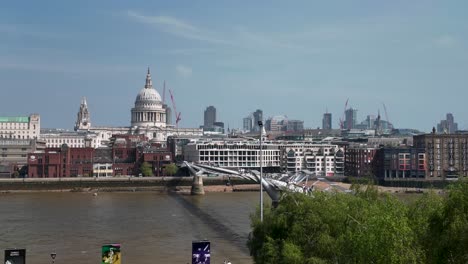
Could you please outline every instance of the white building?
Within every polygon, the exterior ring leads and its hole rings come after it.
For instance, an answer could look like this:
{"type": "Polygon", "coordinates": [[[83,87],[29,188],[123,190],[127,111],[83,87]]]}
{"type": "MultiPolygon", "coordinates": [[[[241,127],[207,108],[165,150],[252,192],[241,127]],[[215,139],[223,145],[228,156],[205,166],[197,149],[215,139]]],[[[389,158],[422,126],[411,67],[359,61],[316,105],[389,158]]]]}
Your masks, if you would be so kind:
{"type": "Polygon", "coordinates": [[[203,131],[199,128],[176,128],[171,124],[169,115],[173,112],[167,105],[163,103],[161,96],[153,86],[150,70],[148,69],[145,85],[140,91],[136,97],[134,106],[131,110],[131,115],[130,126],[126,127],[91,127],[90,113],[88,109],[88,105],[85,99],[81,102],[75,126],[75,131],[88,132],[92,132],[97,135],[101,144],[106,144],[114,134],[123,134],[144,135],[150,140],[162,142],[166,142],[168,136],[203,136],[203,131]]]}
{"type": "MultiPolygon", "coordinates": [[[[199,140],[188,144],[182,148],[185,161],[195,162],[203,164],[217,165],[221,167],[231,168],[258,169],[260,166],[260,146],[259,141],[246,141],[239,140],[235,141],[221,140],[215,140],[211,141],[207,140],[199,140]]],[[[276,144],[270,144],[266,143],[262,144],[263,166],[264,168],[279,169],[281,164],[280,155],[281,151],[276,144]]]]}
{"type": "Polygon", "coordinates": [[[40,134],[40,118],[39,114],[32,114],[28,116],[6,117],[0,117],[0,138],[17,139],[31,139],[38,138],[40,134]]]}
{"type": "Polygon", "coordinates": [[[282,147],[283,151],[282,153],[283,157],[282,160],[285,161],[282,167],[291,172],[305,170],[313,172],[319,176],[344,176],[344,148],[337,145],[329,144],[321,144],[306,142],[302,142],[285,145],[282,147]]]}
{"type": "MultiPolygon", "coordinates": [[[[294,172],[304,170],[308,170],[322,176],[344,175],[344,148],[331,144],[321,144],[304,141],[300,142],[282,141],[265,141],[262,143],[263,151],[263,168],[273,171],[276,170],[283,170],[294,172]]],[[[260,166],[260,146],[259,141],[237,140],[238,141],[222,140],[198,140],[185,145],[183,151],[184,159],[187,161],[218,166],[227,168],[246,169],[258,169],[260,166]]]]}
{"type": "Polygon", "coordinates": [[[56,148],[60,147],[64,144],[66,144],[70,147],[75,148],[80,148],[89,147],[96,148],[100,147],[105,146],[98,134],[92,132],[78,131],[79,132],[56,129],[43,129],[40,136],[42,140],[46,142],[46,147],[51,148],[56,148]]]}

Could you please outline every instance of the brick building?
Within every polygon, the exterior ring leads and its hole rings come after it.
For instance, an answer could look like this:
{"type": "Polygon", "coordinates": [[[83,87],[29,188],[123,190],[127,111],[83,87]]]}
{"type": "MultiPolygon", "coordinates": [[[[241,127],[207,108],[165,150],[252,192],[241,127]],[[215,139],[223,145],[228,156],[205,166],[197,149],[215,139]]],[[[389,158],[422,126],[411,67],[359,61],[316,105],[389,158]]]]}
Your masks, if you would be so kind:
{"type": "Polygon", "coordinates": [[[423,149],[411,147],[385,147],[380,149],[376,152],[372,163],[376,176],[381,179],[424,179],[426,176],[426,161],[425,159],[426,155],[423,149]]]}
{"type": "Polygon", "coordinates": [[[51,177],[55,178],[60,177],[71,177],[90,176],[92,175],[94,150],[93,148],[70,148],[65,144],[60,148],[46,148],[44,151],[31,153],[28,154],[28,173],[29,177],[34,178],[51,177]]]}
{"type": "Polygon", "coordinates": [[[153,175],[162,175],[162,167],[167,164],[172,162],[173,154],[167,149],[166,145],[163,146],[159,143],[154,143],[148,142],[144,136],[126,135],[116,135],[110,139],[110,147],[102,148],[71,148],[64,143],[61,148],[47,148],[43,151],[38,151],[28,154],[28,163],[29,177],[37,178],[46,177],[83,177],[94,176],[98,177],[105,176],[136,175],[140,174],[140,167],[143,162],[149,162],[152,166],[153,175]]]}
{"type": "Polygon", "coordinates": [[[379,149],[365,146],[353,146],[351,145],[346,147],[345,156],[345,176],[364,177],[368,177],[374,175],[373,164],[373,160],[375,155],[378,150],[379,149]]]}
{"type": "Polygon", "coordinates": [[[455,179],[461,176],[468,176],[468,134],[437,134],[433,133],[431,134],[419,135],[414,137],[414,147],[423,149],[426,154],[426,178],[432,180],[438,180],[455,179]]]}

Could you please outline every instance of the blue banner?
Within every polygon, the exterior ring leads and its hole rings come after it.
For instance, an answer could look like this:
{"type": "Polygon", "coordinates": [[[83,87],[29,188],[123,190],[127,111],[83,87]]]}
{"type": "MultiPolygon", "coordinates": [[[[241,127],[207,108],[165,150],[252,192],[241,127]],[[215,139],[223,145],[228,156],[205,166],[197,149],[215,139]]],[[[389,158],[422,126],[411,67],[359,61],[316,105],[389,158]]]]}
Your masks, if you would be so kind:
{"type": "Polygon", "coordinates": [[[210,251],[210,242],[208,241],[193,241],[192,244],[192,264],[210,264],[210,260],[211,256],[210,251]]]}

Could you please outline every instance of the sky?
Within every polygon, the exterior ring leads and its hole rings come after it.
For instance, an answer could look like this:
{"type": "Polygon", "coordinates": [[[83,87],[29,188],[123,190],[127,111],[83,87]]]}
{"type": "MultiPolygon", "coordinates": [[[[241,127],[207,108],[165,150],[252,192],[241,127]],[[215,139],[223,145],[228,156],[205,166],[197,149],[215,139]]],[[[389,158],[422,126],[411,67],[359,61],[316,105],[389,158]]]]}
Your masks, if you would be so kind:
{"type": "MultiPolygon", "coordinates": [[[[203,122],[203,111],[212,104],[217,110],[217,120],[232,128],[242,128],[242,119],[257,109],[262,109],[265,117],[285,115],[290,119],[303,120],[306,128],[321,127],[322,114],[327,111],[333,114],[333,127],[337,127],[347,99],[350,107],[358,109],[358,121],[364,120],[369,113],[376,115],[379,110],[385,120],[383,105],[385,103],[389,121],[399,128],[414,128],[429,132],[450,111],[461,129],[468,129],[467,101],[468,95],[468,1],[421,1],[417,0],[293,1],[260,0],[256,1],[165,1],[143,0],[125,1],[109,0],[51,1],[1,1],[0,6],[0,116],[14,116],[40,113],[42,127],[73,129],[82,96],[87,98],[93,126],[130,126],[130,110],[138,93],[144,86],[147,66],[151,68],[154,85],[162,96],[163,81],[173,92],[177,108],[181,113],[180,127],[199,127],[203,122]]],[[[171,105],[169,95],[166,91],[166,102],[171,105]]]]}

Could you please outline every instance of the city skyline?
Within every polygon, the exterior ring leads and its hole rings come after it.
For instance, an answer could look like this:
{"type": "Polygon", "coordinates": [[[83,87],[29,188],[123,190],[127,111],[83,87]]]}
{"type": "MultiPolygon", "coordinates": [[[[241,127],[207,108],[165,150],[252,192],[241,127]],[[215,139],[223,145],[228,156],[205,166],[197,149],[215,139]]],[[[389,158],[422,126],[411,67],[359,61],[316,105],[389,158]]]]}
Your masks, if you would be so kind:
{"type": "MultiPolygon", "coordinates": [[[[195,3],[167,3],[160,1],[136,1],[127,4],[110,1],[67,3],[56,1],[31,2],[27,4],[15,2],[3,3],[0,12],[0,86],[2,90],[0,116],[13,116],[40,113],[44,127],[72,129],[82,96],[86,97],[93,126],[129,125],[129,111],[134,103],[136,94],[144,85],[144,76],[147,65],[152,68],[154,85],[161,95],[164,79],[168,90],[172,89],[181,117],[180,127],[197,127],[203,123],[203,110],[211,104],[217,108],[219,119],[232,128],[242,128],[242,120],[246,114],[262,108],[265,118],[283,114],[303,121],[306,128],[321,127],[323,114],[327,108],[334,116],[332,126],[337,127],[345,102],[349,97],[350,106],[357,109],[359,122],[369,114],[376,114],[385,102],[392,123],[398,128],[414,128],[429,132],[448,112],[454,115],[461,129],[468,129],[468,122],[463,109],[468,79],[465,73],[468,68],[467,28],[463,26],[468,20],[463,11],[467,4],[463,2],[442,3],[425,1],[381,3],[360,0],[360,4],[339,2],[315,3],[299,0],[295,6],[287,3],[218,2],[205,6],[195,3]]],[[[171,104],[166,90],[166,103],[171,104]]]]}

